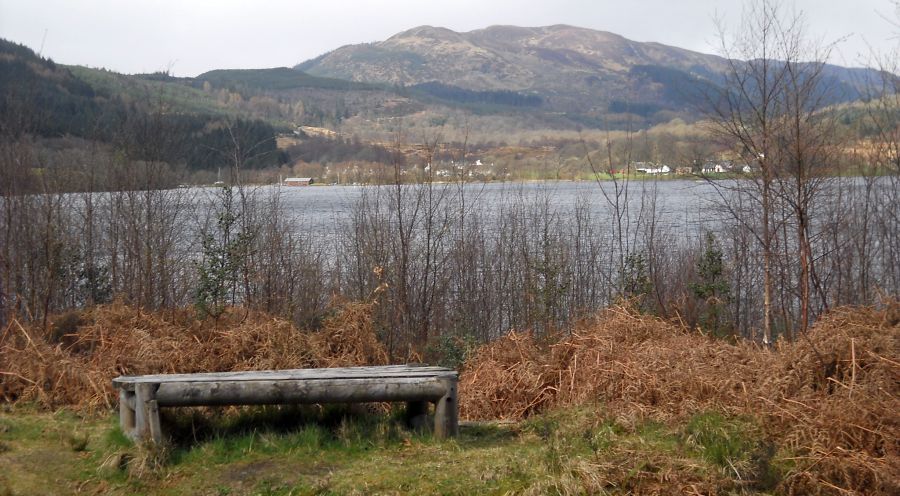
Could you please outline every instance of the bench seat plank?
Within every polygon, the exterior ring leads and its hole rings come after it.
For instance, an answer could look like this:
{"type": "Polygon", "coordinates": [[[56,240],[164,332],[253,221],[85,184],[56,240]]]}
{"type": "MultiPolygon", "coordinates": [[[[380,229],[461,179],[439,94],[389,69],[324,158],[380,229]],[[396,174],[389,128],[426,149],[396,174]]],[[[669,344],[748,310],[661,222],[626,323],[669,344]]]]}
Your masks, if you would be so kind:
{"type": "Polygon", "coordinates": [[[311,380],[357,378],[416,377],[445,377],[456,376],[458,372],[442,367],[410,366],[386,366],[382,367],[359,367],[308,369],[294,369],[263,371],[242,371],[183,374],[164,374],[133,376],[121,376],[113,379],[113,385],[118,388],[133,389],[135,383],[149,383],[160,384],[170,382],[205,382],[226,381],[291,380],[311,380]]]}

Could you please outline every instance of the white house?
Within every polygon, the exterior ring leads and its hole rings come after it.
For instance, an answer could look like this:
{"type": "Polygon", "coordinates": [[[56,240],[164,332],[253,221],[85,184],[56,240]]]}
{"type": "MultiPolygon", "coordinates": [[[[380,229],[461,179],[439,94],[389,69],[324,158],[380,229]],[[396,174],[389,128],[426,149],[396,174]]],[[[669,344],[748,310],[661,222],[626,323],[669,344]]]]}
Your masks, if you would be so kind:
{"type": "Polygon", "coordinates": [[[705,174],[716,173],[718,174],[731,172],[733,169],[733,164],[729,161],[725,161],[723,162],[708,162],[703,165],[701,171],[705,174]]]}
{"type": "Polygon", "coordinates": [[[671,172],[670,166],[666,165],[661,166],[637,167],[636,171],[648,174],[667,174],[671,172]]]}

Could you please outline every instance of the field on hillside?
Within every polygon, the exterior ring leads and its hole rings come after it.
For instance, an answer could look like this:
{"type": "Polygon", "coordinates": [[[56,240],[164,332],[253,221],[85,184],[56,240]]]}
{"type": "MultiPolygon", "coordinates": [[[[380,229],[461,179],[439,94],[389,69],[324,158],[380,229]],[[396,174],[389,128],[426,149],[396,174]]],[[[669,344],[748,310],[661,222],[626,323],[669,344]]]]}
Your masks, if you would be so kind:
{"type": "Polygon", "coordinates": [[[235,308],[216,325],[195,320],[190,311],[156,316],[118,303],[59,318],[47,332],[13,323],[0,333],[0,395],[4,400],[0,417],[0,466],[0,494],[451,494],[898,494],[900,483],[900,304],[888,301],[879,308],[839,308],[825,315],[803,340],[766,350],[750,343],[731,343],[617,306],[579,324],[573,332],[544,342],[518,332],[472,351],[462,367],[460,395],[463,424],[460,438],[443,441],[401,427],[399,411],[383,408],[306,408],[186,409],[169,412],[174,440],[163,448],[131,444],[117,428],[110,378],[125,373],[250,369],[386,363],[387,357],[371,325],[368,305],[348,304],[324,323],[322,331],[300,331],[285,321],[235,308]]]}

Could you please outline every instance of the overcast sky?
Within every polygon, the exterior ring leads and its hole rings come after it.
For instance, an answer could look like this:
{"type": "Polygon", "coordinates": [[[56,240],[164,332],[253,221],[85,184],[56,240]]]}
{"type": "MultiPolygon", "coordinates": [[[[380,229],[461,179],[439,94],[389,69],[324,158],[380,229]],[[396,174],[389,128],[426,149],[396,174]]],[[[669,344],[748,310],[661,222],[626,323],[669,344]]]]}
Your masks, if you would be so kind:
{"type": "MultiPolygon", "coordinates": [[[[343,45],[383,40],[400,31],[427,24],[465,32],[497,24],[527,26],[566,24],[614,32],[636,41],[654,41],[708,53],[716,53],[715,15],[723,19],[731,29],[738,29],[742,2],[733,0],[283,0],[0,0],[0,37],[22,43],[61,63],[102,67],[125,73],[148,72],[168,69],[176,76],[193,76],[215,68],[255,68],[291,66],[343,45]]],[[[897,44],[898,27],[887,20],[898,21],[893,0],[796,0],[785,4],[804,13],[811,33],[829,42],[844,38],[832,63],[860,66],[870,47],[883,52],[897,44]]]]}

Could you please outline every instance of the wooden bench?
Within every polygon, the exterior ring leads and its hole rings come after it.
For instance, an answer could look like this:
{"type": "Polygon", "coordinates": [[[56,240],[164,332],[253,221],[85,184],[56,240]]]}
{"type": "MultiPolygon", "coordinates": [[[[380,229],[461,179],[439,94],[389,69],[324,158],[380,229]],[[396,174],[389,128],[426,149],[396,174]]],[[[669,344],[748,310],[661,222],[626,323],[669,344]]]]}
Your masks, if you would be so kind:
{"type": "Polygon", "coordinates": [[[407,420],[414,426],[423,425],[428,411],[428,402],[435,403],[434,435],[441,438],[458,434],[457,380],[458,372],[440,367],[396,365],[384,366],[183,374],[167,374],[117,377],[111,382],[119,391],[121,430],[134,439],[149,439],[157,443],[162,442],[164,437],[159,415],[160,407],[285,404],[311,404],[406,401],[407,405],[407,420]]]}

